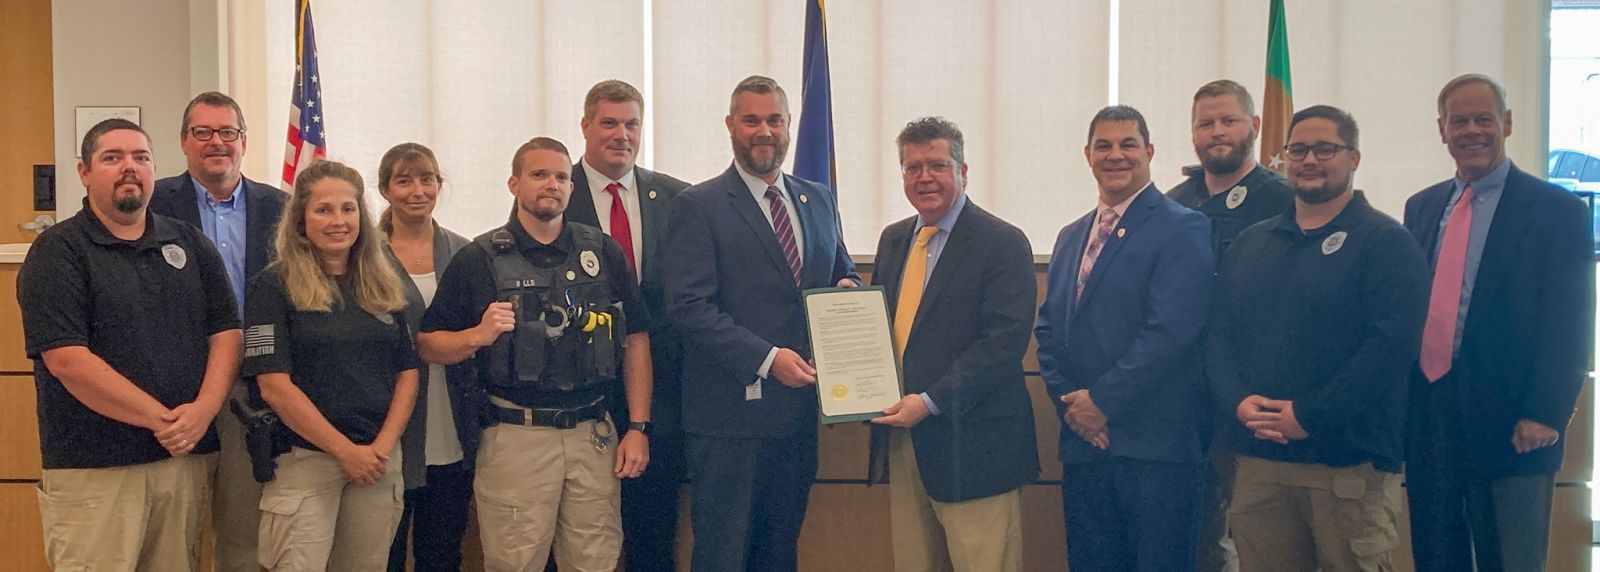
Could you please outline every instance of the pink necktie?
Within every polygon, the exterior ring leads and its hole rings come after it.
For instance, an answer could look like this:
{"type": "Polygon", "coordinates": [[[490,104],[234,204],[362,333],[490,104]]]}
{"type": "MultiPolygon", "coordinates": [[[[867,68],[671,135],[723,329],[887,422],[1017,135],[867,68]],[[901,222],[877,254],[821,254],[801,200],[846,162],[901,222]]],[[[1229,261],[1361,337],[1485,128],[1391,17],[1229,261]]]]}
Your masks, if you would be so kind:
{"type": "Polygon", "coordinates": [[[1095,263],[1105,244],[1115,227],[1119,217],[1116,211],[1106,207],[1100,212],[1095,233],[1093,238],[1086,247],[1080,266],[1077,277],[1074,300],[1081,298],[1082,292],[1090,277],[1095,263]]]}
{"type": "Polygon", "coordinates": [[[1439,248],[1425,327],[1423,334],[1420,361],[1421,370],[1430,383],[1442,378],[1451,368],[1471,225],[1475,192],[1469,184],[1462,192],[1446,223],[1446,229],[1439,248]]]}

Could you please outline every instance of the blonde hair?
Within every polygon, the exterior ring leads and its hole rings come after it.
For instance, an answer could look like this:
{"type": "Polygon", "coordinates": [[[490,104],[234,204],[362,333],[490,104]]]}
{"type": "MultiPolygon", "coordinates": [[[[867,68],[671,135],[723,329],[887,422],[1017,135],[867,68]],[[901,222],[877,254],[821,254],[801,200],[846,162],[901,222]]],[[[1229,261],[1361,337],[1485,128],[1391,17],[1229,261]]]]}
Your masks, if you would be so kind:
{"type": "Polygon", "coordinates": [[[346,275],[353,283],[354,302],[365,311],[377,315],[392,313],[404,308],[406,301],[399,277],[382,250],[380,237],[374,226],[370,211],[361,195],[364,184],[359,172],[341,163],[322,160],[307,168],[296,179],[292,196],[287,205],[275,239],[278,259],[270,265],[281,273],[288,299],[298,311],[329,312],[337,305],[345,302],[333,277],[323,268],[315,247],[305,235],[305,217],[313,185],[331,177],[347,183],[355,189],[359,215],[359,232],[350,252],[346,275]]]}

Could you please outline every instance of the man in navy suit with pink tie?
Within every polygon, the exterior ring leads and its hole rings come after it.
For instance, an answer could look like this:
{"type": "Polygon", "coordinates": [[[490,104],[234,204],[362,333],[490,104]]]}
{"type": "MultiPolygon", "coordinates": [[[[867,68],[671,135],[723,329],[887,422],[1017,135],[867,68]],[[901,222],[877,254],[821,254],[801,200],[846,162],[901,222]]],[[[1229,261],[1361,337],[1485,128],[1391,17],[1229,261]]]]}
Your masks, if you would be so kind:
{"type": "Polygon", "coordinates": [[[1092,119],[1085,155],[1099,185],[1099,207],[1061,230],[1049,265],[1046,300],[1040,309],[1035,331],[1041,374],[1064,419],[1059,450],[1064,467],[1062,482],[1070,568],[1074,571],[1193,571],[1200,505],[1204,445],[1202,427],[1208,420],[1198,340],[1205,322],[1213,270],[1210,224],[1206,216],[1183,207],[1164,195],[1150,182],[1149,163],[1155,152],[1143,116],[1133,108],[1121,105],[1104,108],[1092,119]]]}

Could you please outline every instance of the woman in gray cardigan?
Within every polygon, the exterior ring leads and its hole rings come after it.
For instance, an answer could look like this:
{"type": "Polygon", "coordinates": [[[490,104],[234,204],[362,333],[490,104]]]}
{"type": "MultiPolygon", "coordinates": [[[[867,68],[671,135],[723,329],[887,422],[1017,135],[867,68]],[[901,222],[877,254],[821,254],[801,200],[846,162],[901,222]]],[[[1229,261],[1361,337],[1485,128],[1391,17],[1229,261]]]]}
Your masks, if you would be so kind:
{"type": "MultiPolygon", "coordinates": [[[[422,371],[418,402],[402,440],[402,465],[406,485],[404,513],[390,554],[389,571],[404,571],[409,538],[415,571],[458,570],[471,497],[474,460],[468,456],[451,402],[462,402],[453,396],[442,365],[428,364],[422,371]]],[[[387,150],[379,164],[378,189],[389,205],[378,222],[407,294],[406,318],[414,332],[452,256],[470,240],[439,226],[432,217],[443,182],[436,157],[430,149],[417,143],[404,143],[387,150]]]]}

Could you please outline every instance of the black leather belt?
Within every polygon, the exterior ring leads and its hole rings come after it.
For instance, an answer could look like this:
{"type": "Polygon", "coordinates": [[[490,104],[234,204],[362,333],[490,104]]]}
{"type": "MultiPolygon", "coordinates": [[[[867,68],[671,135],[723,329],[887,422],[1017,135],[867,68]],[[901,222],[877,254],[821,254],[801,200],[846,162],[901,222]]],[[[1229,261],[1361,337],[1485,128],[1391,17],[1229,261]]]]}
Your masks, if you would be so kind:
{"type": "Polygon", "coordinates": [[[605,399],[601,398],[590,404],[570,409],[552,409],[542,408],[528,409],[494,406],[499,423],[516,425],[552,427],[559,429],[570,429],[585,421],[602,419],[606,414],[605,399]]]}

